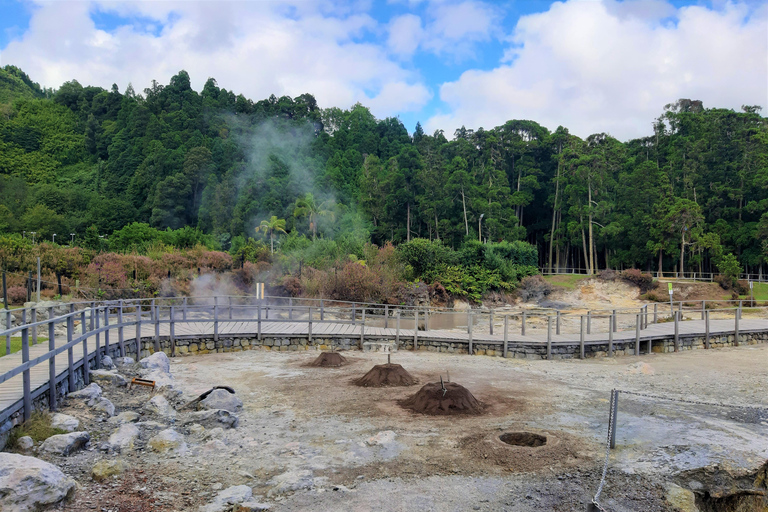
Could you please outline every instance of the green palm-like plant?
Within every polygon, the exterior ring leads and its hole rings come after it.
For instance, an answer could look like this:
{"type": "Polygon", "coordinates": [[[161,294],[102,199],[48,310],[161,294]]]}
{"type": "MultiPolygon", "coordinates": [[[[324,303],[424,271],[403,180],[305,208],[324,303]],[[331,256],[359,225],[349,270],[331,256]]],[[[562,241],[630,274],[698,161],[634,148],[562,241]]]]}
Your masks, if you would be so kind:
{"type": "Polygon", "coordinates": [[[309,227],[312,232],[313,240],[316,240],[317,228],[317,218],[321,216],[326,216],[334,220],[335,215],[332,209],[334,202],[331,200],[327,200],[321,203],[317,203],[312,193],[306,193],[304,196],[296,200],[294,211],[293,213],[295,217],[308,217],[309,227]]]}
{"type": "Polygon", "coordinates": [[[272,216],[269,221],[263,220],[260,225],[255,228],[256,233],[262,232],[269,235],[270,241],[271,253],[274,253],[273,237],[275,232],[279,232],[286,233],[285,229],[286,223],[286,219],[278,219],[277,216],[272,216]]]}

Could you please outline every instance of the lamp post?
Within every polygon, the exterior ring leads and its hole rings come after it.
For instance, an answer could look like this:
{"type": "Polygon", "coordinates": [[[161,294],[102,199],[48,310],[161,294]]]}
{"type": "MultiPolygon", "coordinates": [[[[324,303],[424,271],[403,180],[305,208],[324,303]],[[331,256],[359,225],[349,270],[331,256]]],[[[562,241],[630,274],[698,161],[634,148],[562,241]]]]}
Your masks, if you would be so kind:
{"type": "Polygon", "coordinates": [[[74,242],[74,239],[75,233],[70,233],[71,239],[70,247],[71,246],[72,246],[74,242]]]}
{"type": "Polygon", "coordinates": [[[35,242],[35,238],[36,232],[33,231],[31,232],[32,236],[32,241],[34,245],[35,242]]]}
{"type": "Polygon", "coordinates": [[[479,220],[479,240],[482,244],[482,236],[481,223],[484,216],[484,214],[481,214],[479,220]]]}
{"type": "Polygon", "coordinates": [[[55,232],[52,236],[52,243],[56,244],[55,243],[55,240],[56,234],[55,232]]]}

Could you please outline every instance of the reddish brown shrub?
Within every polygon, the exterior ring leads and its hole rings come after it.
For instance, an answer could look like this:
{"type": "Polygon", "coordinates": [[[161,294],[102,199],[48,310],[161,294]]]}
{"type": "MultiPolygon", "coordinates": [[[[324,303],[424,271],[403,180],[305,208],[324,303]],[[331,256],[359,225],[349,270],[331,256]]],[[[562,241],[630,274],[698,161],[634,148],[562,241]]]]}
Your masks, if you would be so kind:
{"type": "Polygon", "coordinates": [[[539,275],[534,275],[523,278],[517,288],[518,294],[523,301],[539,300],[549,295],[553,290],[552,285],[545,280],[539,275]]]}
{"type": "Polygon", "coordinates": [[[20,286],[14,286],[7,288],[8,303],[15,304],[23,304],[27,299],[27,291],[26,287],[20,286]]]}
{"type": "Polygon", "coordinates": [[[626,281],[636,285],[640,288],[641,293],[644,293],[652,289],[654,281],[652,275],[633,268],[625,270],[620,273],[621,278],[626,281]]]}

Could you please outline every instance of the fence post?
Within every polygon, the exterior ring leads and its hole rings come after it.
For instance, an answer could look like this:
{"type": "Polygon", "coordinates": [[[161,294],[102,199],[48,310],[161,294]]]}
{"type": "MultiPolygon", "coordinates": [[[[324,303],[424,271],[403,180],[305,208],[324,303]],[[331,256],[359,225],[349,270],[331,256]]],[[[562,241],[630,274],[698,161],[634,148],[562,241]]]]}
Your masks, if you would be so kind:
{"type": "Polygon", "coordinates": [[[230,296],[228,296],[228,319],[231,320],[232,320],[232,297],[230,296]]]}
{"type": "Polygon", "coordinates": [[[88,331],[88,328],[86,324],[86,313],[85,308],[81,313],[81,320],[82,334],[86,336],[83,340],[83,362],[82,366],[83,370],[83,383],[87,386],[90,382],[90,369],[89,364],[88,343],[88,339],[87,335],[88,331]]]}
{"type": "Polygon", "coordinates": [[[400,309],[396,309],[396,346],[399,350],[400,330],[400,309]]]}
{"type": "Polygon", "coordinates": [[[492,335],[494,334],[494,311],[492,308],[489,312],[489,334],[492,335]]]}
{"type": "Polygon", "coordinates": [[[310,342],[311,344],[312,338],[312,327],[313,319],[312,308],[313,307],[309,306],[308,311],[308,318],[309,316],[308,325],[308,342],[310,342]]]}
{"type": "Polygon", "coordinates": [[[289,298],[289,304],[288,319],[291,320],[293,319],[293,302],[292,298],[289,298]]]}
{"type": "Polygon", "coordinates": [[[640,328],[641,316],[639,313],[636,317],[636,322],[635,345],[635,355],[638,356],[640,355],[640,328]]]}
{"type": "Polygon", "coordinates": [[[504,322],[503,345],[502,357],[506,358],[508,354],[508,335],[509,319],[509,315],[504,315],[504,322]]]}
{"type": "Polygon", "coordinates": [[[123,308],[124,306],[122,298],[119,302],[118,317],[118,325],[119,323],[118,332],[118,340],[120,355],[120,357],[125,357],[124,333],[123,322],[123,308]]]}
{"type": "MultiPolygon", "coordinates": [[[[38,329],[35,325],[32,329],[32,337],[31,344],[36,345],[38,341],[38,329]]],[[[31,316],[30,323],[33,324],[37,323],[37,307],[33,307],[31,310],[31,316]]]]}
{"type": "Polygon", "coordinates": [[[679,351],[679,316],[680,318],[679,311],[674,313],[674,351],[677,352],[679,351]]]}
{"type": "Polygon", "coordinates": [[[560,330],[561,324],[561,313],[558,309],[556,312],[556,334],[559,335],[561,334],[561,328],[560,330]]]}
{"type": "MultiPolygon", "coordinates": [[[[429,331],[430,330],[429,325],[429,308],[428,306],[425,310],[424,317],[425,331],[429,331]]],[[[491,327],[491,334],[493,333],[491,327]]]]}
{"type": "Polygon", "coordinates": [[[324,301],[321,297],[320,302],[320,320],[321,322],[324,321],[324,301]]]}
{"type": "Polygon", "coordinates": [[[219,337],[219,333],[218,314],[218,305],[214,303],[214,342],[218,341],[219,337]]]}
{"type": "Polygon", "coordinates": [[[584,341],[585,343],[584,328],[584,316],[580,314],[580,359],[584,359],[585,357],[585,346],[584,341]]]}
{"type": "Polygon", "coordinates": [[[701,319],[704,320],[705,320],[705,314],[706,304],[706,300],[702,300],[701,313],[701,319]]]}
{"type": "Polygon", "coordinates": [[[136,352],[136,359],[138,362],[141,358],[141,350],[142,346],[141,341],[141,334],[142,312],[141,314],[142,307],[140,299],[137,303],[135,310],[136,312],[136,332],[135,336],[136,352]]]}
{"type": "Polygon", "coordinates": [[[354,325],[356,325],[356,305],[354,302],[352,305],[352,313],[351,311],[352,323],[354,325]]]}
{"type": "Polygon", "coordinates": [[[547,360],[552,360],[552,316],[547,314],[547,360]]]}
{"type": "Polygon", "coordinates": [[[615,309],[614,309],[612,314],[613,318],[613,332],[617,332],[617,313],[615,309]]]}
{"type": "Polygon", "coordinates": [[[182,320],[185,321],[187,320],[187,312],[188,298],[184,296],[183,301],[182,320]]]}
{"type": "Polygon", "coordinates": [[[414,308],[414,322],[415,320],[414,327],[413,349],[415,352],[418,348],[418,331],[419,313],[418,308],[414,308]]]}
{"type": "Polygon", "coordinates": [[[257,303],[257,338],[260,342],[262,339],[262,326],[261,309],[261,305],[257,303]]]}
{"type": "Polygon", "coordinates": [[[707,310],[705,313],[705,349],[709,349],[710,347],[710,332],[709,313],[707,310]]]}
{"type": "Polygon", "coordinates": [[[654,304],[653,322],[655,325],[658,321],[658,305],[659,304],[655,303],[654,304]]]}
{"type": "MultiPolygon", "coordinates": [[[[57,406],[56,379],[55,360],[55,355],[49,359],[49,409],[52,411],[56,410],[57,406]]],[[[49,352],[55,350],[55,333],[54,308],[49,306],[48,311],[49,315],[48,332],[48,348],[49,352]]]]}
{"type": "Polygon", "coordinates": [[[609,336],[608,355],[608,357],[612,357],[613,355],[613,316],[609,314],[609,327],[608,331],[609,336]]]}
{"type": "MultiPolygon", "coordinates": [[[[68,392],[74,391],[75,385],[74,362],[74,351],[72,347],[70,347],[67,352],[68,364],[68,392]]],[[[67,319],[67,343],[69,343],[73,340],[74,332],[74,304],[70,304],[70,313],[67,319]]]]}
{"type": "MultiPolygon", "coordinates": [[[[12,319],[12,313],[8,310],[6,310],[6,329],[11,329],[12,319]]],[[[11,348],[11,335],[10,333],[6,335],[6,350],[5,355],[10,354],[11,348]]]]}
{"type": "MultiPolygon", "coordinates": [[[[101,369],[100,338],[100,334],[98,333],[96,334],[95,357],[94,356],[95,364],[95,369],[101,369]]],[[[95,321],[95,329],[99,330],[100,324],[100,313],[97,307],[91,310],[92,317],[95,321]]]]}
{"type": "Polygon", "coordinates": [[[525,337],[526,329],[526,311],[522,311],[521,324],[521,335],[525,337]]]}
{"type": "Polygon", "coordinates": [[[170,320],[169,329],[169,334],[171,354],[172,357],[175,356],[175,324],[174,311],[174,307],[172,304],[170,307],[170,315],[169,322],[170,320]]]}
{"type": "Polygon", "coordinates": [[[384,314],[384,327],[385,329],[388,328],[389,309],[388,305],[385,305],[384,314]]]}
{"type": "Polygon", "coordinates": [[[360,335],[360,349],[363,350],[364,337],[365,319],[365,307],[363,307],[362,314],[361,328],[360,335]]]}
{"type": "MultiPolygon", "coordinates": [[[[23,416],[24,422],[30,419],[32,409],[31,386],[31,379],[30,368],[23,371],[23,403],[24,409],[23,416]]],[[[24,327],[22,331],[22,363],[25,363],[29,361],[29,327],[24,327]]]]}
{"type": "Polygon", "coordinates": [[[618,426],[617,421],[618,404],[619,390],[612,390],[612,407],[610,413],[609,425],[612,426],[611,431],[610,446],[611,450],[615,448],[616,434],[618,426]]]}
{"type": "Polygon", "coordinates": [[[740,320],[742,317],[742,307],[743,301],[741,300],[739,300],[738,311],[738,316],[740,320]]]}
{"type": "Polygon", "coordinates": [[[473,316],[471,312],[472,311],[468,311],[467,325],[468,333],[468,354],[473,356],[473,316]]]}
{"type": "Polygon", "coordinates": [[[104,311],[104,318],[105,336],[104,334],[105,347],[104,351],[106,356],[110,356],[110,340],[109,317],[110,319],[109,312],[109,306],[107,305],[104,311]]]}
{"type": "Polygon", "coordinates": [[[591,320],[592,314],[591,316],[591,311],[590,309],[587,313],[587,323],[586,330],[587,334],[591,334],[591,320]]]}
{"type": "Polygon", "coordinates": [[[740,311],[737,311],[735,317],[735,329],[734,342],[734,346],[739,346],[739,329],[740,311]]]}
{"type": "Polygon", "coordinates": [[[160,335],[159,330],[160,326],[159,321],[160,323],[160,313],[159,308],[160,306],[155,304],[155,300],[153,298],[152,304],[154,327],[154,336],[153,345],[155,353],[160,351],[160,335]]]}

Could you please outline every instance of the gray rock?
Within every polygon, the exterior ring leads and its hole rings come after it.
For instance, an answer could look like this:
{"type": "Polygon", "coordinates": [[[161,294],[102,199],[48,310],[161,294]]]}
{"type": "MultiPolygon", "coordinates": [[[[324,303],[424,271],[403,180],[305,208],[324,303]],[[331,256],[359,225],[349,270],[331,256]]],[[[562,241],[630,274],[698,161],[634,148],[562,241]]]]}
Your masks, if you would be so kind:
{"type": "Polygon", "coordinates": [[[103,413],[110,417],[114,416],[115,411],[115,407],[113,403],[109,400],[102,397],[91,399],[87,404],[95,410],[95,411],[103,413]]]}
{"type": "Polygon", "coordinates": [[[176,412],[167,400],[163,395],[156,395],[144,406],[143,410],[148,413],[165,419],[172,419],[176,417],[176,412]]]}
{"type": "Polygon", "coordinates": [[[21,451],[25,452],[30,452],[34,446],[34,440],[29,436],[23,436],[18,439],[16,443],[16,447],[21,451]]]}
{"type": "Polygon", "coordinates": [[[247,501],[240,504],[239,512],[248,512],[246,511],[254,512],[270,510],[271,509],[271,505],[267,503],[262,503],[254,501],[247,501]]]}
{"type": "Polygon", "coordinates": [[[135,360],[133,358],[129,357],[119,357],[114,359],[114,363],[118,366],[128,366],[133,365],[135,364],[135,360]]]}
{"type": "Polygon", "coordinates": [[[139,363],[142,368],[150,370],[158,370],[164,373],[170,374],[170,360],[164,352],[156,352],[151,355],[140,360],[139,363]]]}
{"type": "Polygon", "coordinates": [[[218,493],[213,502],[200,508],[200,512],[226,512],[232,509],[232,505],[240,504],[249,500],[253,497],[252,489],[246,485],[240,485],[227,488],[218,493]]]}
{"type": "Polygon", "coordinates": [[[314,479],[311,471],[307,470],[299,470],[295,471],[288,471],[274,477],[270,482],[273,486],[268,492],[268,496],[278,495],[303,489],[311,489],[314,485],[314,479]]]}
{"type": "Polygon", "coordinates": [[[168,426],[165,424],[153,421],[146,421],[142,422],[137,422],[136,425],[145,429],[152,430],[160,430],[164,429],[168,426]]]}
{"type": "Polygon", "coordinates": [[[186,425],[196,423],[203,425],[206,428],[222,427],[231,428],[236,428],[239,422],[239,418],[235,415],[225,410],[206,410],[189,413],[183,421],[181,425],[186,425]]]}
{"type": "Polygon", "coordinates": [[[89,371],[91,380],[102,385],[124,386],[128,385],[126,379],[121,375],[113,371],[105,370],[93,370],[89,371]]]}
{"type": "Polygon", "coordinates": [[[226,390],[222,389],[215,389],[203,400],[199,404],[200,407],[206,409],[222,409],[234,413],[243,406],[243,402],[234,394],[230,393],[226,390]]]}
{"type": "Polygon", "coordinates": [[[167,429],[162,431],[148,441],[148,449],[161,453],[175,452],[181,454],[185,453],[187,447],[183,435],[172,429],[167,429]]]}
{"type": "Polygon", "coordinates": [[[65,475],[55,466],[36,458],[10,453],[0,452],[0,510],[5,510],[19,512],[34,512],[48,507],[61,501],[72,494],[76,487],[75,481],[65,475]]]}
{"type": "Polygon", "coordinates": [[[119,429],[110,436],[106,445],[107,451],[122,453],[133,450],[134,448],[135,439],[139,436],[140,432],[138,427],[132,423],[126,423],[121,425],[119,429]]]}
{"type": "Polygon", "coordinates": [[[68,396],[74,398],[83,398],[90,399],[100,397],[102,393],[102,389],[97,383],[92,383],[87,386],[81,390],[69,393],[68,396]]]}
{"type": "Polygon", "coordinates": [[[109,418],[108,422],[112,424],[116,424],[133,423],[138,421],[140,417],[138,413],[131,411],[124,411],[116,416],[109,418]]]}
{"type": "Polygon", "coordinates": [[[90,440],[89,432],[81,431],[64,434],[55,435],[48,438],[40,445],[39,450],[49,454],[61,456],[67,456],[73,452],[84,447],[90,440]]]}
{"type": "Polygon", "coordinates": [[[68,432],[74,432],[79,428],[80,422],[78,419],[72,416],[60,413],[53,413],[51,421],[51,426],[68,432]]]}
{"type": "Polygon", "coordinates": [[[104,368],[109,369],[113,369],[115,368],[115,364],[110,356],[103,356],[101,360],[101,363],[104,368]]]}

